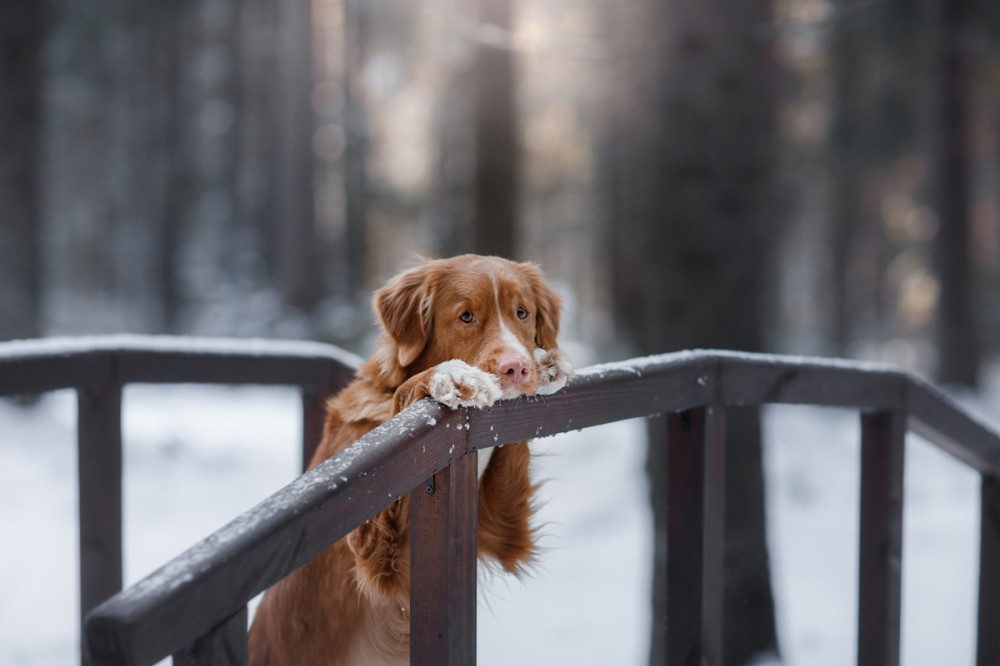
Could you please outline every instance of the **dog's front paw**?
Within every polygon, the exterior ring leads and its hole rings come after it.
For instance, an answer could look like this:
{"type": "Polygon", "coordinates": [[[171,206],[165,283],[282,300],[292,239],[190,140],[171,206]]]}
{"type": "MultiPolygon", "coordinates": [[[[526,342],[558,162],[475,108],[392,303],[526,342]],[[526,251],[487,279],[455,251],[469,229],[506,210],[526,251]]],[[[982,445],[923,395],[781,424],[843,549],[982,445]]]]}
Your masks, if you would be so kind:
{"type": "Polygon", "coordinates": [[[568,381],[573,375],[573,368],[560,349],[546,350],[542,348],[536,348],[533,355],[536,363],[537,383],[536,394],[545,395],[550,395],[565,387],[568,381]]]}
{"type": "Polygon", "coordinates": [[[491,405],[500,399],[502,395],[499,378],[472,366],[460,360],[450,360],[436,366],[429,382],[430,396],[453,409],[460,407],[483,407],[491,405]]]}

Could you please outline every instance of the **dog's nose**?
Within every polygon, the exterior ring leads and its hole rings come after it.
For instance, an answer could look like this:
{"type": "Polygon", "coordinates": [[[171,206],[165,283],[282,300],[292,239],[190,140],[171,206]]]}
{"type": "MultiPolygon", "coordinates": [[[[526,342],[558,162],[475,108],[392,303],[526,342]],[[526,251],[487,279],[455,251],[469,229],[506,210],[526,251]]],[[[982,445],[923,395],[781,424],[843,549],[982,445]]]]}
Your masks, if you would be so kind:
{"type": "Polygon", "coordinates": [[[501,376],[507,381],[516,384],[526,379],[530,370],[530,364],[526,359],[517,357],[511,357],[501,361],[499,368],[501,376]]]}

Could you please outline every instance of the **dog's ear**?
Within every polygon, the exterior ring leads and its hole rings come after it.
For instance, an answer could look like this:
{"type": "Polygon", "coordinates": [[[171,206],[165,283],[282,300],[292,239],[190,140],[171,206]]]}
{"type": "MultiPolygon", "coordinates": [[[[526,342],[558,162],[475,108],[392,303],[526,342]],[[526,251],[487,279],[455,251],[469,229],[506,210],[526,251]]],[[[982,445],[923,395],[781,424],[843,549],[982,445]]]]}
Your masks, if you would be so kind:
{"type": "Polygon", "coordinates": [[[408,367],[422,354],[428,340],[431,300],[433,296],[431,275],[433,271],[430,263],[424,263],[395,277],[384,287],[378,290],[374,296],[374,308],[385,330],[396,344],[398,361],[401,367],[408,367]]]}
{"type": "Polygon", "coordinates": [[[547,285],[541,270],[536,265],[528,263],[520,265],[526,272],[533,289],[537,309],[536,318],[536,346],[546,350],[554,350],[558,348],[557,339],[559,330],[562,299],[556,292],[547,285]]]}

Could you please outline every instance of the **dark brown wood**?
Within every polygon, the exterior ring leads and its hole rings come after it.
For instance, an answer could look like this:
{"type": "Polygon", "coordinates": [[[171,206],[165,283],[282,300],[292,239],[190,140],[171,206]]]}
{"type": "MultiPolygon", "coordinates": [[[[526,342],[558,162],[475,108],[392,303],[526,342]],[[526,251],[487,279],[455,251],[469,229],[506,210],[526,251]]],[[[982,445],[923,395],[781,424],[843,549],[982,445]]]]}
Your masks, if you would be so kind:
{"type": "Polygon", "coordinates": [[[331,345],[277,341],[258,341],[218,338],[203,339],[154,336],[105,336],[101,337],[0,343],[0,395],[28,393],[109,383],[238,383],[299,386],[336,389],[349,383],[362,361],[359,357],[331,345]]]}
{"type": "Polygon", "coordinates": [[[94,607],[121,590],[123,578],[122,569],[122,464],[121,441],[121,388],[113,385],[78,389],[78,452],[80,551],[80,623],[94,607]]]}
{"type": "MultiPolygon", "coordinates": [[[[887,368],[849,362],[695,350],[585,369],[563,391],[551,396],[504,401],[487,410],[451,411],[425,400],[358,442],[349,452],[331,459],[88,615],[84,640],[99,664],[155,663],[238,612],[250,599],[388,504],[471,450],[637,416],[684,411],[705,416],[704,435],[710,443],[721,437],[721,413],[715,418],[705,405],[751,405],[763,402],[786,402],[855,407],[878,412],[864,417],[859,653],[860,663],[898,663],[899,568],[904,411],[912,428],[985,474],[984,511],[980,663],[997,663],[993,628],[998,625],[998,545],[996,477],[1000,470],[1000,436],[931,386],[887,368]]],[[[120,540],[120,386],[129,381],[286,383],[303,387],[306,429],[319,429],[321,392],[347,383],[360,359],[327,345],[130,337],[0,344],[0,394],[81,386],[80,392],[81,464],[81,521],[96,512],[98,522],[81,528],[81,535],[108,532],[107,513],[93,509],[117,492],[120,540]],[[117,488],[102,483],[97,495],[86,490],[102,474],[116,471],[117,488]],[[84,456],[102,445],[112,453],[84,456]]],[[[701,526],[698,539],[673,538],[673,567],[698,567],[700,597],[685,576],[677,583],[690,590],[674,598],[699,598],[695,622],[674,630],[674,635],[698,636],[698,652],[712,663],[722,623],[715,621],[720,580],[721,524],[722,484],[709,479],[721,464],[704,449],[700,460],[683,448],[667,452],[680,457],[671,476],[688,465],[701,465],[702,504],[699,509],[690,483],[674,483],[672,490],[697,509],[701,526]],[[700,543],[701,555],[684,551],[700,543]]],[[[468,651],[475,620],[466,615],[465,624],[448,631],[468,651]]],[[[82,560],[97,561],[84,553],[89,537],[81,540],[82,560]]],[[[459,622],[454,611],[443,611],[450,622],[459,622]]],[[[464,585],[466,605],[474,596],[464,585]]],[[[84,586],[100,579],[85,575],[84,586]]],[[[82,597],[103,598],[105,591],[82,597]]]]}
{"type": "Polygon", "coordinates": [[[472,666],[476,663],[477,489],[477,454],[472,452],[454,460],[425,484],[411,492],[411,663],[420,666],[472,666]]]}
{"type": "Polygon", "coordinates": [[[584,369],[572,380],[567,388],[552,396],[542,396],[498,403],[485,412],[472,414],[470,420],[470,448],[494,447],[497,443],[516,442],[629,418],[667,413],[711,403],[717,391],[717,362],[698,354],[683,353],[651,357],[634,366],[619,364],[584,369]]]}
{"type": "Polygon", "coordinates": [[[977,648],[977,666],[1000,666],[1000,479],[994,476],[984,476],[982,480],[981,497],[981,529],[977,648]]]}
{"type": "Polygon", "coordinates": [[[723,565],[725,490],[725,437],[724,414],[721,407],[711,405],[668,415],[667,460],[668,479],[667,486],[667,526],[666,589],[653,592],[665,595],[665,604],[653,604],[666,609],[665,632],[657,633],[651,654],[651,663],[684,666],[688,664],[718,665],[722,663],[723,611],[723,565]]]}
{"type": "Polygon", "coordinates": [[[111,356],[103,352],[79,351],[72,353],[62,353],[57,349],[48,352],[40,350],[36,353],[19,353],[22,343],[2,343],[0,347],[0,395],[11,395],[23,393],[37,393],[66,388],[113,382],[111,356]]]}
{"type": "Polygon", "coordinates": [[[897,666],[899,661],[903,480],[906,414],[896,411],[862,414],[859,576],[858,646],[858,666],[897,666]]]}
{"type": "Polygon", "coordinates": [[[450,410],[426,399],[404,411],[393,420],[359,439],[348,449],[327,460],[156,571],[92,611],[86,621],[86,640],[89,652],[99,664],[152,664],[184,647],[192,638],[210,630],[260,593],[309,560],[386,506],[411,491],[467,450],[464,412],[450,410]]]}
{"type": "Polygon", "coordinates": [[[245,606],[242,610],[207,633],[198,638],[182,650],[173,655],[173,666],[245,666],[248,661],[247,633],[248,625],[248,614],[245,606]]]}
{"type": "Polygon", "coordinates": [[[910,377],[907,394],[909,414],[908,428],[983,474],[995,476],[1000,475],[1000,443],[994,430],[938,389],[925,383],[921,379],[910,377]]]}
{"type": "Polygon", "coordinates": [[[729,405],[796,404],[847,407],[872,410],[887,409],[902,409],[905,404],[907,379],[904,374],[886,365],[847,363],[835,360],[801,359],[763,355],[731,354],[720,352],[720,402],[729,405]]]}
{"type": "Polygon", "coordinates": [[[303,416],[302,470],[306,469],[323,436],[326,414],[326,403],[333,394],[331,391],[303,389],[302,394],[303,416]]]}

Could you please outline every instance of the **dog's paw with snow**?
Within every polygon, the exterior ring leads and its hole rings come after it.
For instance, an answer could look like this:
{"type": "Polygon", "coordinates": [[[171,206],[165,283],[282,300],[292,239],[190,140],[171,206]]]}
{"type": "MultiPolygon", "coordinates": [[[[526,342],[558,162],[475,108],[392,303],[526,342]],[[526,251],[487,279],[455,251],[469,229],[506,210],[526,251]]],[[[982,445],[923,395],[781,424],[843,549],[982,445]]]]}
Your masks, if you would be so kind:
{"type": "Polygon", "coordinates": [[[533,354],[536,366],[537,384],[536,394],[543,395],[550,395],[565,387],[569,380],[574,375],[572,366],[561,350],[546,350],[542,348],[536,348],[533,354]]]}
{"type": "Polygon", "coordinates": [[[460,360],[450,360],[436,366],[429,382],[429,390],[431,397],[453,409],[460,407],[483,407],[491,405],[498,401],[502,396],[499,378],[472,366],[460,360]]]}

